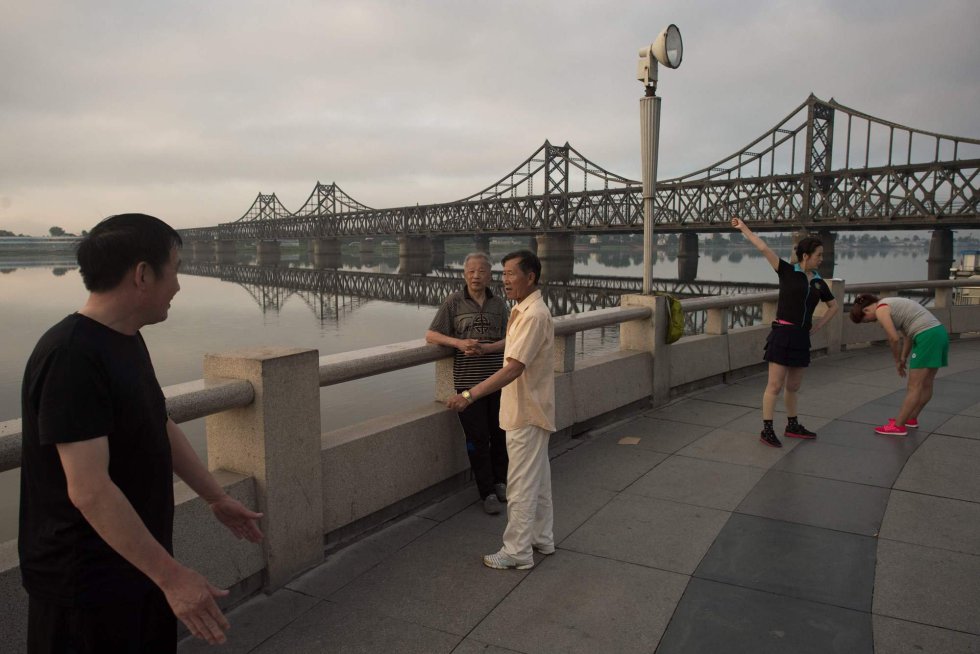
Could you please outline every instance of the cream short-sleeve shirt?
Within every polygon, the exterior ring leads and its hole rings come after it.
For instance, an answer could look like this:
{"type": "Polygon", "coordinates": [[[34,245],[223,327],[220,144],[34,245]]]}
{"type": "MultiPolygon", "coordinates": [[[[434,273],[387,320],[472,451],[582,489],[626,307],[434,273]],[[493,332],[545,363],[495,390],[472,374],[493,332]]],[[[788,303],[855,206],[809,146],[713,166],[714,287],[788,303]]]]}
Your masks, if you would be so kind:
{"type": "Polygon", "coordinates": [[[552,317],[542,298],[540,290],[536,290],[512,309],[508,323],[504,351],[504,361],[513,359],[525,365],[522,375],[502,389],[499,422],[501,429],[512,430],[533,425],[551,432],[555,431],[554,336],[552,317]]]}

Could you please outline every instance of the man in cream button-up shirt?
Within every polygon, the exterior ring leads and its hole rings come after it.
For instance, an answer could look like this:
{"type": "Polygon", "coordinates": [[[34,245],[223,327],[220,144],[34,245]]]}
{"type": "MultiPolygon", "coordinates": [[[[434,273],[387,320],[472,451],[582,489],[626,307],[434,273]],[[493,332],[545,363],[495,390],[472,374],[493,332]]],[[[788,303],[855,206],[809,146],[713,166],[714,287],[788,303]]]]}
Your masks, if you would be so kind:
{"type": "Polygon", "coordinates": [[[486,380],[449,400],[447,406],[460,412],[473,400],[502,388],[499,424],[505,431],[509,459],[508,478],[508,523],[503,536],[503,545],[499,552],[482,557],[486,566],[497,569],[528,569],[533,567],[533,548],[544,554],[554,553],[553,514],[548,444],[551,433],[555,431],[554,350],[554,329],[551,315],[537,287],[541,269],[540,261],[531,251],[524,250],[505,255],[503,280],[506,295],[517,303],[509,317],[504,352],[504,367],[486,380]]]}

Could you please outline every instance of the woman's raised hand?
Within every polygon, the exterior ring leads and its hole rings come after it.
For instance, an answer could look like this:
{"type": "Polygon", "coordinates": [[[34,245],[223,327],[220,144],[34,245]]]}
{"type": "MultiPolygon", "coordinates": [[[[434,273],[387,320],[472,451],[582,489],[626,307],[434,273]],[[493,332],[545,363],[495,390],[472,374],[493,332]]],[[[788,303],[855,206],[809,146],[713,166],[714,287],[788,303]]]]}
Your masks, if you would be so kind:
{"type": "Polygon", "coordinates": [[[741,229],[744,224],[742,220],[737,217],[733,217],[731,221],[731,226],[736,229],[741,231],[741,229]]]}

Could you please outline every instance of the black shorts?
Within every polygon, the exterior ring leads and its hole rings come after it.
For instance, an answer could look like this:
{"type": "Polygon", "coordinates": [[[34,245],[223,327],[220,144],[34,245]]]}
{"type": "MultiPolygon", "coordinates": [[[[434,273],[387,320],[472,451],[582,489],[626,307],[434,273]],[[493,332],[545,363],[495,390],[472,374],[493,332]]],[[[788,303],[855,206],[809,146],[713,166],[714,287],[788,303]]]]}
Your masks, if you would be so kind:
{"type": "Polygon", "coordinates": [[[123,604],[111,604],[94,607],[66,607],[29,595],[28,630],[28,654],[62,654],[66,652],[81,654],[174,654],[178,640],[176,619],[162,592],[155,588],[140,601],[123,604]]]}
{"type": "Polygon", "coordinates": [[[765,347],[764,360],[789,367],[807,367],[810,362],[810,352],[811,344],[809,330],[795,325],[785,325],[777,323],[773,323],[771,331],[767,339],[765,347]]]}

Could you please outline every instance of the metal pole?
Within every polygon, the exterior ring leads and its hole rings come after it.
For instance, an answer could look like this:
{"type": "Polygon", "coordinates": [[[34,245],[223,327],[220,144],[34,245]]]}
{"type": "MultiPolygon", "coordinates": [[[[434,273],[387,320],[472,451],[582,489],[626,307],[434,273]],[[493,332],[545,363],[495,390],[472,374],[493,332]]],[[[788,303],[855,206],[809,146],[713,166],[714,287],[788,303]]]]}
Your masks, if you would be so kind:
{"type": "Polygon", "coordinates": [[[643,294],[650,294],[652,289],[652,270],[654,247],[653,239],[654,233],[654,221],[653,212],[656,187],[659,138],[660,97],[652,95],[652,87],[647,86],[648,96],[640,99],[641,131],[642,187],[644,220],[643,225],[643,294]]]}

